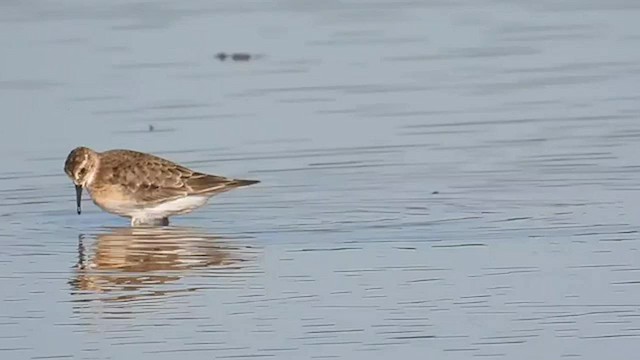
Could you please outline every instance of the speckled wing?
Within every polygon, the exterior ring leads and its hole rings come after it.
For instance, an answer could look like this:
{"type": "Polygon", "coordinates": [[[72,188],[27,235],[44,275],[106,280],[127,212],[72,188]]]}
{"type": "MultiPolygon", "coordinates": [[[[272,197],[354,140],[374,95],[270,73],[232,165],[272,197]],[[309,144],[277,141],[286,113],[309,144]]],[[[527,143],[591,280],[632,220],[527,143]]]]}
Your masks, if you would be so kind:
{"type": "Polygon", "coordinates": [[[102,178],[114,185],[123,185],[122,190],[139,202],[146,203],[158,203],[190,195],[210,195],[224,191],[229,187],[233,187],[234,180],[223,177],[195,172],[165,159],[150,155],[127,150],[113,150],[102,154],[100,168],[109,173],[102,178]]]}

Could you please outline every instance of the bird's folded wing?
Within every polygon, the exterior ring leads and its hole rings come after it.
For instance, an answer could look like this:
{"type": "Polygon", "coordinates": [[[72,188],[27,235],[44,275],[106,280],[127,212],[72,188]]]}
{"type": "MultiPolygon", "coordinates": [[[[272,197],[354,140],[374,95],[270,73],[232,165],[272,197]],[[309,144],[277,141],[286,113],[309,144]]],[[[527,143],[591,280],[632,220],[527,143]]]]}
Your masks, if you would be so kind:
{"type": "Polygon", "coordinates": [[[190,190],[190,194],[206,194],[215,193],[223,189],[233,181],[229,179],[224,177],[223,177],[199,173],[194,173],[184,180],[186,187],[190,190]]]}
{"type": "Polygon", "coordinates": [[[113,184],[126,184],[131,196],[144,203],[153,203],[162,202],[189,195],[200,194],[212,194],[223,190],[234,181],[224,177],[199,173],[161,158],[153,157],[142,158],[138,153],[128,152],[129,156],[112,163],[104,163],[105,167],[118,168],[119,171],[111,171],[109,181],[113,184]]]}

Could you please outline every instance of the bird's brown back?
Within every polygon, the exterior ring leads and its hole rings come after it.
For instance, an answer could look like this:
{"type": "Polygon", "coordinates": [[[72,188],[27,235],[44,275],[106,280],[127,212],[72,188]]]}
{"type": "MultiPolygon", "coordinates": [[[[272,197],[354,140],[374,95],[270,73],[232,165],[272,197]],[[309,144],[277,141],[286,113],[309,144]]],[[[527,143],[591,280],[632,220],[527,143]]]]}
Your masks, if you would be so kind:
{"type": "Polygon", "coordinates": [[[197,172],[168,160],[152,155],[130,150],[110,150],[100,154],[100,160],[99,171],[96,175],[95,187],[121,186],[122,191],[126,192],[128,196],[133,196],[145,202],[163,201],[178,197],[197,194],[209,194],[224,191],[227,186],[233,184],[235,180],[224,177],[197,172]]]}

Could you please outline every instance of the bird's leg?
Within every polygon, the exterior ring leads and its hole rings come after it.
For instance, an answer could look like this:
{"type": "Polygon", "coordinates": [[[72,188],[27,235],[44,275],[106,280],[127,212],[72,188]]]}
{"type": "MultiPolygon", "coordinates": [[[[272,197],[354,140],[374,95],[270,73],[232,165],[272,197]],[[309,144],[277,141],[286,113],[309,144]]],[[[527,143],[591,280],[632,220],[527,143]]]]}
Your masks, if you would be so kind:
{"type": "Polygon", "coordinates": [[[167,226],[169,225],[169,221],[168,217],[163,217],[165,218],[156,218],[152,219],[146,218],[131,218],[131,225],[132,227],[141,226],[167,226]]]}

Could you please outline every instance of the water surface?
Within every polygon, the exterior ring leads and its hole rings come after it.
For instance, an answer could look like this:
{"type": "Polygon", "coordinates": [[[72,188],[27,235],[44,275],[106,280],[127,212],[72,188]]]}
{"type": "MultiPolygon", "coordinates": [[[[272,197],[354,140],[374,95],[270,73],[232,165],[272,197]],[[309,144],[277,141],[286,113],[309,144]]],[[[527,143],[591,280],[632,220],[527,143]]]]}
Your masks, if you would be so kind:
{"type": "Polygon", "coordinates": [[[149,2],[7,1],[0,4],[0,107],[4,126],[0,134],[0,281],[0,357],[4,359],[176,359],[247,358],[450,359],[635,358],[640,346],[639,178],[640,8],[632,1],[339,1],[275,1],[252,2],[218,1],[149,2]],[[75,214],[73,187],[62,171],[65,156],[78,144],[98,149],[127,148],[152,152],[200,170],[229,176],[260,179],[262,184],[221,195],[200,211],[174,219],[172,229],[147,231],[128,228],[128,220],[100,212],[87,198],[82,216],[75,214]],[[249,61],[218,60],[219,52],[257,55],[249,61]]]}

